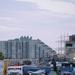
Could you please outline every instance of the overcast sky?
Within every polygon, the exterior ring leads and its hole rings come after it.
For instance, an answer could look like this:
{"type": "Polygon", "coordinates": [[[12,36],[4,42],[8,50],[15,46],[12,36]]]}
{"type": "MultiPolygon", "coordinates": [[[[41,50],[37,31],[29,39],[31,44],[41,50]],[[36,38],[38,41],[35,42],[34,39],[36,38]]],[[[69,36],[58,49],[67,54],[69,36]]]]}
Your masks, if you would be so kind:
{"type": "Polygon", "coordinates": [[[59,38],[62,34],[62,36],[69,34],[67,35],[71,35],[75,33],[75,0],[0,0],[0,40],[5,40],[18,38],[22,36],[32,36],[33,39],[39,39],[45,43],[52,48],[55,49],[58,47],[57,42],[57,41],[61,39],[59,38]]]}

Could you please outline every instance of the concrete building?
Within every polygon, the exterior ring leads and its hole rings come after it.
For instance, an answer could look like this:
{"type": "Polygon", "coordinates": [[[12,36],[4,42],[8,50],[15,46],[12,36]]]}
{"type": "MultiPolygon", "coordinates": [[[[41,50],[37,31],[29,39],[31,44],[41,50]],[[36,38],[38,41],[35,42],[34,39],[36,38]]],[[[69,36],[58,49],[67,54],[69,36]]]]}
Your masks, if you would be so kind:
{"type": "Polygon", "coordinates": [[[69,36],[69,41],[66,41],[65,44],[65,54],[66,58],[72,60],[70,61],[75,61],[75,35],[71,35],[73,36],[69,36]]]}
{"type": "Polygon", "coordinates": [[[0,52],[2,52],[3,53],[5,58],[10,59],[38,59],[42,57],[46,57],[48,55],[57,53],[53,50],[51,49],[53,48],[51,48],[40,40],[39,39],[33,40],[35,39],[31,39],[33,38],[28,36],[27,37],[25,36],[23,37],[22,35],[22,37],[11,40],[4,41],[0,41],[0,52]]]}

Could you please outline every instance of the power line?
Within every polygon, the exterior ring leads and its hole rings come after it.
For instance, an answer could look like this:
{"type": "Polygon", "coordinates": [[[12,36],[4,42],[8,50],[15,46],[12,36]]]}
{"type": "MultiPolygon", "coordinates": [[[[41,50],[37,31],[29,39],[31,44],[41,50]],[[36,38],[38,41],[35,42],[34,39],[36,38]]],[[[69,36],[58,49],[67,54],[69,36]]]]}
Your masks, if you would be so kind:
{"type": "Polygon", "coordinates": [[[68,41],[69,40],[69,36],[68,33],[63,35],[62,34],[59,38],[61,39],[58,41],[57,40],[58,46],[57,51],[58,49],[58,54],[64,54],[65,50],[65,41],[68,41]]]}

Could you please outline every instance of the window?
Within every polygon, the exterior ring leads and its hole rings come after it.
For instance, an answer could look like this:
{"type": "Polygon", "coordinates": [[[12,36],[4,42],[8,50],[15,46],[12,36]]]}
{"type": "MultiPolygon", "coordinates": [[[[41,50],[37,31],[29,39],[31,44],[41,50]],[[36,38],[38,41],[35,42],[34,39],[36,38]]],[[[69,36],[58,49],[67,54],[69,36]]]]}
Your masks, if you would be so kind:
{"type": "Polygon", "coordinates": [[[70,43],[67,43],[66,46],[67,47],[71,47],[74,46],[70,43]]]}
{"type": "Polygon", "coordinates": [[[18,73],[10,73],[10,75],[21,75],[18,73]]]}

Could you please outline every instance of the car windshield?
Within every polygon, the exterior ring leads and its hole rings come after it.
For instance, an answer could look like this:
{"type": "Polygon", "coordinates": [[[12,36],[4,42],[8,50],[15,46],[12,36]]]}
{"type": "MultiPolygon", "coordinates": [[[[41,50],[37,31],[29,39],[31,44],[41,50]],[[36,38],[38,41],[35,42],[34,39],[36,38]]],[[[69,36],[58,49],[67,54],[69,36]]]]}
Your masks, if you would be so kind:
{"type": "Polygon", "coordinates": [[[35,69],[29,69],[29,71],[38,71],[40,69],[37,68],[35,69]]]}
{"type": "Polygon", "coordinates": [[[21,75],[18,73],[10,73],[10,75],[21,75]]]}

